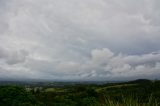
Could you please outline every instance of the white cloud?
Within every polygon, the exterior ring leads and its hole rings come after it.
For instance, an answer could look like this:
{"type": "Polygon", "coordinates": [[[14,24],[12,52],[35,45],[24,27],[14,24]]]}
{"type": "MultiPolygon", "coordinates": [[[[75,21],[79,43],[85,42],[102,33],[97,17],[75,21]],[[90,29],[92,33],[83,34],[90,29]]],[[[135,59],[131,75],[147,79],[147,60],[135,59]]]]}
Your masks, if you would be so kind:
{"type": "Polygon", "coordinates": [[[101,50],[96,49],[91,52],[92,58],[93,60],[91,61],[94,61],[98,64],[97,62],[102,62],[100,63],[106,62],[111,59],[114,54],[108,49],[104,48],[105,49],[101,50]]]}

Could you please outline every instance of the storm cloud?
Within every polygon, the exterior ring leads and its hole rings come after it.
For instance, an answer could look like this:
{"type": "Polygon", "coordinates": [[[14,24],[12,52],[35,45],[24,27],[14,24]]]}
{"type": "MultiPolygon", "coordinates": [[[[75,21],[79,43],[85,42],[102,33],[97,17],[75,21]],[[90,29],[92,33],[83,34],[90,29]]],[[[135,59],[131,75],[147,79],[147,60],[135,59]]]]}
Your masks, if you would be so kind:
{"type": "Polygon", "coordinates": [[[84,0],[86,1],[78,0],[4,0],[0,0],[0,78],[38,79],[61,80],[128,80],[142,78],[156,79],[160,77],[160,41],[160,2],[157,0],[142,0],[138,1],[130,0],[84,0]]]}

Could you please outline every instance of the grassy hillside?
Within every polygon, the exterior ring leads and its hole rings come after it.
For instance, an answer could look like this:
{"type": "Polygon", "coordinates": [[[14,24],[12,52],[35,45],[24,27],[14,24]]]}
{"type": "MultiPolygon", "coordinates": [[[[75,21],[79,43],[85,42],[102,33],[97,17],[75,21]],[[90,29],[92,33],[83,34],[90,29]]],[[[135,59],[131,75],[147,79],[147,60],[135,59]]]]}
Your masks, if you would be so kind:
{"type": "Polygon", "coordinates": [[[7,86],[1,86],[0,89],[0,106],[160,106],[160,81],[153,81],[141,79],[142,80],[138,80],[122,83],[112,83],[101,85],[85,85],[81,84],[77,85],[69,85],[61,87],[27,87],[7,86]]]}

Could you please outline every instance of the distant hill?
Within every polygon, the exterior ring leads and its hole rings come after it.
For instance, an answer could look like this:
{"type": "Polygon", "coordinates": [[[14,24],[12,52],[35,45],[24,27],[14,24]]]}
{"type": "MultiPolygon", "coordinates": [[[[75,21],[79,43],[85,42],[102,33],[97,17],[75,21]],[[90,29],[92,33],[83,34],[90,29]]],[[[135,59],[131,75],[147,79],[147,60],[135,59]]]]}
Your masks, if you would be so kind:
{"type": "Polygon", "coordinates": [[[153,81],[146,79],[138,79],[136,80],[135,80],[127,82],[128,83],[132,83],[133,84],[138,83],[142,83],[140,84],[145,83],[151,83],[153,81]]]}

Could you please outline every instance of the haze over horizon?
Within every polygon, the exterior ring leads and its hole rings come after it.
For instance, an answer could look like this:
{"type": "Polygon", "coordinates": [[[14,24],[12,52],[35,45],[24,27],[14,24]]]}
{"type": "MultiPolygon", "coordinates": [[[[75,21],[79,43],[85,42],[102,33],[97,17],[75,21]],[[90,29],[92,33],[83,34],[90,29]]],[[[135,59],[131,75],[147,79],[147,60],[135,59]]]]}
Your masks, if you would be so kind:
{"type": "Polygon", "coordinates": [[[133,0],[0,0],[0,79],[34,79],[57,80],[82,80],[80,81],[91,80],[99,81],[108,80],[122,80],[147,79],[160,79],[160,1],[156,0],[141,0],[137,1],[133,0]]]}

